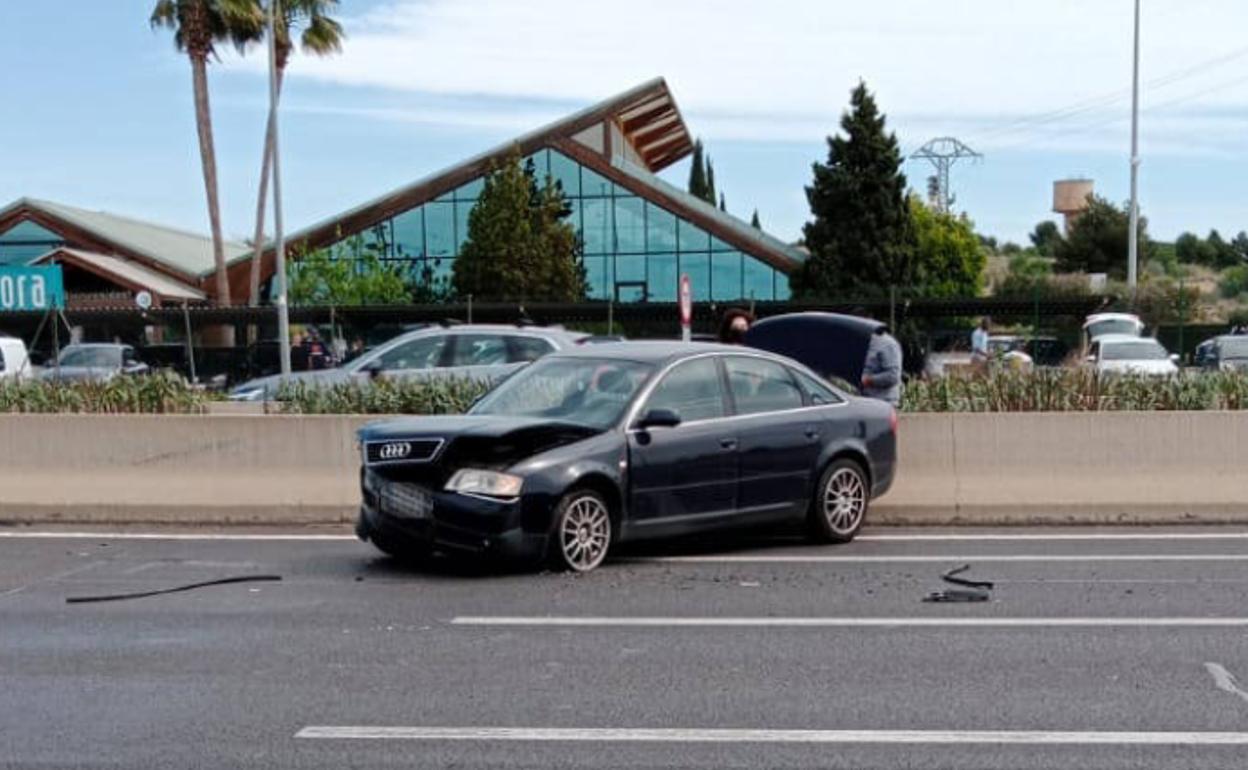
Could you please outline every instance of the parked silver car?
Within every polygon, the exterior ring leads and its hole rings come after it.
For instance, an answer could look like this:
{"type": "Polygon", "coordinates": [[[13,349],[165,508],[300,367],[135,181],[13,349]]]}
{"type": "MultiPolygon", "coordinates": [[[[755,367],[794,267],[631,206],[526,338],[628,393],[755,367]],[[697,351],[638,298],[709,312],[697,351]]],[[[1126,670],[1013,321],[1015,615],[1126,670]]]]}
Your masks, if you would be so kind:
{"type": "Polygon", "coordinates": [[[45,365],[38,378],[44,381],[65,382],[107,382],[117,377],[147,374],[150,370],[149,366],[138,359],[135,349],[129,345],[109,343],[81,343],[70,345],[62,349],[59,357],[55,363],[45,365]]]}
{"type": "MultiPolygon", "coordinates": [[[[459,325],[461,326],[423,328],[394,338],[338,368],[293,373],[285,380],[289,383],[330,387],[353,382],[366,383],[376,378],[462,378],[496,381],[546,354],[571,348],[579,344],[587,335],[558,328],[493,325],[459,325]]],[[[279,374],[244,382],[231,391],[230,399],[237,401],[262,401],[276,399],[283,379],[279,374]]]]}

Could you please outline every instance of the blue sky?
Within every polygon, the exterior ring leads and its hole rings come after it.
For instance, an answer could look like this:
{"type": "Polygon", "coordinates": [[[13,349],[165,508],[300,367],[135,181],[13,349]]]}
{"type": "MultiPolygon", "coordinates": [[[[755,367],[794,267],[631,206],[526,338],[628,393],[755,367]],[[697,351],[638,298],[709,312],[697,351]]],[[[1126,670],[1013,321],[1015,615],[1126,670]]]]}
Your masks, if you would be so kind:
{"type": "MultiPolygon", "coordinates": [[[[343,56],[323,61],[295,58],[284,100],[283,149],[287,226],[294,229],[328,217],[650,77],[667,76],[693,132],[705,139],[730,211],[746,219],[756,207],[767,230],[793,240],[809,215],[802,190],[859,77],[873,88],[907,152],[934,136],[956,135],[986,155],[953,171],[957,204],[985,233],[1019,241],[1049,213],[1052,181],[1072,175],[1093,178],[1099,193],[1119,202],[1128,196],[1130,0],[1050,0],[1044,4],[973,0],[881,0],[872,4],[822,0],[777,0],[765,4],[727,0],[634,0],[627,15],[618,3],[560,0],[342,0],[350,36],[343,56]]],[[[134,216],[207,232],[187,62],[174,51],[169,34],[147,26],[152,0],[66,0],[60,3],[2,3],[0,15],[0,204],[27,195],[134,216]]],[[[1243,0],[1145,0],[1141,200],[1155,237],[1170,239],[1183,230],[1235,232],[1248,228],[1248,48],[1240,33],[1248,19],[1243,0]]],[[[226,233],[249,237],[267,96],[261,51],[241,59],[228,52],[210,73],[226,233]]],[[[922,189],[926,167],[907,163],[911,183],[922,189]]],[[[683,184],[686,163],[665,174],[683,184]]]]}

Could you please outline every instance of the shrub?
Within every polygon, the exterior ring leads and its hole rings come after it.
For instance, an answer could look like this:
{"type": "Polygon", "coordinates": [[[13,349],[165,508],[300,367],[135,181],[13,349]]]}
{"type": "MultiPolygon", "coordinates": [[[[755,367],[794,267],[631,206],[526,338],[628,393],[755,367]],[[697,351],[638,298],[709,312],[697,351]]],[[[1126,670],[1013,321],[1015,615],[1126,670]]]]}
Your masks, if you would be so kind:
{"type": "Polygon", "coordinates": [[[901,410],[909,412],[1040,412],[1248,410],[1248,375],[1241,373],[1201,373],[1164,378],[1124,375],[1103,376],[1084,369],[1039,369],[1029,373],[1014,371],[952,375],[931,380],[917,380],[906,384],[901,410]]]}
{"type": "Polygon", "coordinates": [[[1236,266],[1224,271],[1219,282],[1219,290],[1224,298],[1232,299],[1248,292],[1248,266],[1236,266]]]}
{"type": "Polygon", "coordinates": [[[291,414],[401,414],[424,415],[459,414],[467,410],[477,398],[489,390],[491,384],[481,379],[463,379],[413,380],[381,379],[371,383],[353,383],[330,386],[309,385],[301,383],[285,387],[278,396],[283,412],[291,414]]]}
{"type": "Polygon", "coordinates": [[[26,380],[17,382],[7,381],[0,384],[0,413],[70,413],[129,414],[133,413],[170,414],[202,413],[209,397],[201,391],[192,388],[179,376],[169,373],[157,373],[141,377],[119,377],[105,383],[91,382],[60,383],[26,380]]]}

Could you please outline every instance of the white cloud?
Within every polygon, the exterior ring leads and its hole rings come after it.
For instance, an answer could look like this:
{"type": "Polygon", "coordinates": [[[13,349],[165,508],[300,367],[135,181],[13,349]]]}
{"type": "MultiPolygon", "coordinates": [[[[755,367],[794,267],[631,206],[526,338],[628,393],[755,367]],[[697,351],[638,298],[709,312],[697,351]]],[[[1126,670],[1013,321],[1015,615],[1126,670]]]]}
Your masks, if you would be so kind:
{"type": "MultiPolygon", "coordinates": [[[[1049,0],[1043,3],[1014,0],[879,0],[873,3],[821,0],[632,0],[628,3],[581,0],[393,0],[347,21],[349,36],[343,55],[327,59],[298,59],[289,76],[411,95],[474,96],[487,108],[441,107],[422,118],[419,109],[367,108],[365,113],[377,118],[531,128],[533,112],[552,117],[564,111],[513,108],[516,99],[589,103],[659,74],[666,76],[696,131],[711,138],[805,141],[827,132],[843,110],[849,88],[864,77],[904,137],[956,132],[988,149],[1021,141],[1062,142],[1089,149],[1120,133],[1110,123],[1127,115],[1131,44],[1131,3],[1126,0],[1049,0]],[[1055,120],[1005,129],[1010,123],[1087,100],[1089,108],[1055,120]],[[490,110],[490,99],[508,102],[490,110]]],[[[1170,114],[1210,105],[1248,107],[1248,80],[1234,80],[1248,62],[1241,31],[1248,16],[1243,0],[1151,0],[1145,4],[1142,77],[1146,84],[1171,75],[1145,92],[1145,104],[1180,100],[1170,114]]],[[[1188,146],[1182,137],[1157,137],[1160,146],[1188,146]]],[[[262,57],[250,57],[242,67],[262,68],[262,57]]],[[[1213,138],[1218,147],[1231,138],[1228,132],[1213,138]]]]}

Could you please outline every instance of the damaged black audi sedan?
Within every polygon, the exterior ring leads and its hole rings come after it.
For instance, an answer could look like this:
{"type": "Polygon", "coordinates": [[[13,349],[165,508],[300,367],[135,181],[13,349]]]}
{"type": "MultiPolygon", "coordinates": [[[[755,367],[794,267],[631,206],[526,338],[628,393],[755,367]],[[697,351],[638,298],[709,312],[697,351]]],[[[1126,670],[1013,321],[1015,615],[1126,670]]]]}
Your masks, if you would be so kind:
{"type": "Polygon", "coordinates": [[[788,358],[745,348],[702,344],[639,342],[586,347],[545,357],[499,385],[463,416],[408,417],[370,424],[361,430],[363,501],[356,534],[389,554],[407,558],[437,550],[464,550],[529,560],[547,559],[559,568],[585,572],[599,566],[617,542],[695,533],[716,528],[804,519],[816,541],[850,541],[862,526],[870,501],[890,488],[896,463],[896,414],[889,404],[848,396],[788,358]]]}

